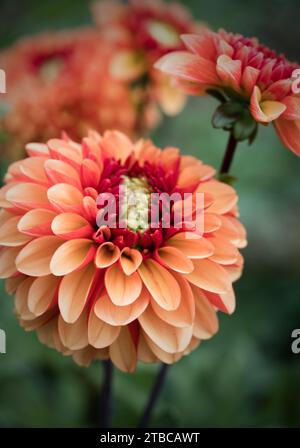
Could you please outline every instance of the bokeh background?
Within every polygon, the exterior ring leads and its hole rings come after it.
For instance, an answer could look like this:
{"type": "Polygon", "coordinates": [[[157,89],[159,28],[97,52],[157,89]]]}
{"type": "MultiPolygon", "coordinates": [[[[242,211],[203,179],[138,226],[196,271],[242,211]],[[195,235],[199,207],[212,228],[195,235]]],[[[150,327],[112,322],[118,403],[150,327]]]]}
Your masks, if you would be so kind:
{"type": "MultiPolygon", "coordinates": [[[[244,252],[246,263],[243,277],[236,285],[238,307],[233,316],[220,315],[220,332],[213,340],[203,343],[194,353],[171,368],[164,391],[151,424],[157,427],[291,427],[300,426],[300,357],[291,352],[291,334],[293,329],[300,328],[300,296],[299,289],[300,267],[300,161],[291,153],[282,147],[271,127],[260,128],[258,137],[254,145],[240,144],[231,173],[239,179],[236,185],[240,198],[241,219],[248,229],[249,245],[244,252]]],[[[0,327],[7,332],[7,355],[0,355],[0,427],[99,427],[99,404],[102,375],[101,365],[97,363],[87,370],[77,367],[72,361],[41,345],[33,333],[24,333],[14,317],[12,299],[6,295],[2,282],[0,288],[0,327]]],[[[299,0],[252,0],[248,2],[237,0],[187,0],[183,4],[191,9],[197,19],[207,22],[214,28],[221,27],[250,36],[257,35],[266,45],[285,53],[288,58],[300,61],[299,0]]],[[[14,42],[20,36],[48,30],[66,28],[90,23],[89,2],[81,0],[18,0],[0,0],[0,46],[4,47],[14,42]]],[[[184,112],[174,119],[166,119],[152,137],[158,145],[176,145],[185,153],[192,154],[215,166],[220,165],[227,136],[223,131],[212,130],[210,119],[216,105],[215,100],[191,98],[184,112]]],[[[115,374],[115,388],[114,427],[134,426],[147,398],[157,367],[140,365],[135,375],[115,374]]],[[[1,159],[1,178],[7,162],[1,159]]]]}

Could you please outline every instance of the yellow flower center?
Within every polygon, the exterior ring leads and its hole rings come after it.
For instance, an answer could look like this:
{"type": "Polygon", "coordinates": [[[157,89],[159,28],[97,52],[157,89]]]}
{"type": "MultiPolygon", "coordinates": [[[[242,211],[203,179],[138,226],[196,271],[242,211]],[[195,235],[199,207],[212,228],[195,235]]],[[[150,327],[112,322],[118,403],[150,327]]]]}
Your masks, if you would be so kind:
{"type": "Polygon", "coordinates": [[[127,228],[136,232],[144,232],[149,226],[149,210],[151,194],[151,190],[147,181],[145,178],[123,176],[123,181],[121,185],[122,189],[121,200],[121,219],[125,221],[127,225],[127,228]]]}

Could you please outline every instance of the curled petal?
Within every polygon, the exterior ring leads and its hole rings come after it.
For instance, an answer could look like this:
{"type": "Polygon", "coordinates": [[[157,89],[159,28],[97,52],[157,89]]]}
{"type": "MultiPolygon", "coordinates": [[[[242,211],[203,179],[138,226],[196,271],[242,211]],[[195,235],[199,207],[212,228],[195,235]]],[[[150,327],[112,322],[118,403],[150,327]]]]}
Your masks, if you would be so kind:
{"type": "Polygon", "coordinates": [[[216,263],[212,261],[207,259],[208,260],[194,260],[194,271],[189,274],[184,274],[188,281],[193,284],[203,289],[211,292],[220,293],[227,293],[231,288],[231,280],[225,269],[216,263]]]}
{"type": "Polygon", "coordinates": [[[275,120],[283,114],[286,109],[286,105],[281,102],[276,101],[268,100],[261,101],[261,93],[258,87],[256,85],[251,96],[250,107],[251,113],[255,119],[259,122],[264,123],[268,123],[275,120]]]}
{"type": "Polygon", "coordinates": [[[125,247],[121,252],[120,260],[120,264],[123,270],[126,275],[130,275],[134,273],[138,269],[141,264],[143,260],[143,258],[141,254],[138,250],[125,247]]]}
{"type": "Polygon", "coordinates": [[[162,247],[155,251],[155,257],[158,262],[164,266],[177,272],[188,273],[192,272],[193,268],[193,264],[191,260],[180,250],[170,246],[162,247]]]}
{"type": "Polygon", "coordinates": [[[97,250],[95,259],[95,263],[97,268],[104,268],[108,267],[117,262],[120,257],[120,250],[117,246],[110,242],[106,242],[101,245],[97,250]]]}

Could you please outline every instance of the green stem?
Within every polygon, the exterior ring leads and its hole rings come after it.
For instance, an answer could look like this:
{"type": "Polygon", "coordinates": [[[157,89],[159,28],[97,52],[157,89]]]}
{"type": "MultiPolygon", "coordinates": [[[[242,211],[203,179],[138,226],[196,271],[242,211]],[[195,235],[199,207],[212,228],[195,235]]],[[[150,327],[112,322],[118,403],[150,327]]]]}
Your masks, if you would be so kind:
{"type": "Polygon", "coordinates": [[[237,141],[234,137],[232,133],[230,133],[230,134],[227,146],[223,160],[220,170],[220,174],[225,174],[229,173],[230,168],[234,157],[238,142],[237,141]]]}

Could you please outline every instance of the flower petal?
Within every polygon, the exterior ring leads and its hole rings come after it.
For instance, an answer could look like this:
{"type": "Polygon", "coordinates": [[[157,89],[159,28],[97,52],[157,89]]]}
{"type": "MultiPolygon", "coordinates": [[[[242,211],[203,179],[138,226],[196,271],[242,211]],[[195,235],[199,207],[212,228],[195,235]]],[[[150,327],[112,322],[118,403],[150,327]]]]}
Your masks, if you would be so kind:
{"type": "Polygon", "coordinates": [[[123,270],[126,275],[130,275],[134,273],[138,269],[141,264],[143,260],[143,258],[141,254],[138,250],[134,249],[130,249],[128,246],[121,251],[120,264],[123,270]]]}
{"type": "Polygon", "coordinates": [[[24,245],[29,242],[32,238],[27,235],[22,234],[18,229],[18,224],[20,220],[20,216],[14,216],[4,223],[0,228],[0,245],[13,247],[20,246],[24,245]]]}
{"type": "Polygon", "coordinates": [[[30,210],[36,208],[50,208],[50,206],[47,195],[47,188],[41,185],[33,183],[19,183],[7,191],[6,196],[7,201],[16,206],[22,209],[26,210],[30,210]]]}
{"type": "Polygon", "coordinates": [[[284,146],[285,146],[297,155],[300,156],[300,120],[293,121],[281,119],[275,121],[274,125],[277,132],[284,146]]]}
{"type": "Polygon", "coordinates": [[[163,72],[185,80],[197,83],[211,85],[218,84],[219,82],[214,63],[197,55],[183,51],[175,51],[164,56],[155,63],[155,67],[163,72]]]}
{"type": "Polygon", "coordinates": [[[87,329],[88,323],[88,319],[87,312],[84,312],[75,323],[66,323],[62,316],[59,316],[58,323],[58,331],[63,345],[67,348],[71,350],[79,350],[87,347],[89,343],[88,338],[88,333],[87,329]]]}
{"type": "Polygon", "coordinates": [[[207,259],[208,260],[194,260],[194,271],[189,274],[184,274],[185,278],[191,283],[203,289],[211,292],[220,293],[227,293],[231,288],[231,282],[226,270],[216,263],[212,261],[207,259]]]}
{"type": "Polygon", "coordinates": [[[50,202],[57,211],[62,212],[76,212],[81,214],[83,209],[82,205],[83,201],[83,196],[81,192],[75,187],[71,185],[67,184],[57,184],[48,189],[47,195],[50,202]]]}
{"type": "Polygon", "coordinates": [[[230,56],[223,54],[218,57],[217,62],[216,69],[219,76],[222,81],[226,87],[230,87],[237,91],[241,90],[240,89],[241,78],[242,72],[242,65],[240,60],[233,60],[230,56]]]}
{"type": "Polygon", "coordinates": [[[194,297],[190,286],[187,280],[180,275],[176,275],[175,277],[181,289],[181,299],[179,307],[175,310],[171,311],[167,311],[159,306],[154,300],[151,301],[151,305],[156,314],[164,321],[174,326],[179,327],[183,327],[192,326],[194,321],[195,312],[195,308],[194,297]]]}
{"type": "Polygon", "coordinates": [[[200,259],[209,257],[213,254],[214,250],[213,246],[208,239],[204,237],[198,238],[191,238],[192,234],[189,232],[180,232],[171,238],[167,241],[167,245],[175,248],[182,252],[186,256],[191,259],[200,259]]]}
{"type": "Polygon", "coordinates": [[[97,268],[104,268],[108,267],[117,262],[120,257],[120,251],[119,247],[114,244],[110,242],[106,242],[101,245],[97,250],[95,259],[95,263],[97,268]]]}
{"type": "Polygon", "coordinates": [[[142,282],[140,277],[137,272],[129,276],[125,275],[124,273],[118,264],[115,264],[106,270],[105,277],[105,286],[108,294],[113,303],[118,306],[124,306],[129,305],[135,301],[139,296],[141,292],[142,288],[142,282]]]}
{"type": "Polygon", "coordinates": [[[107,294],[105,294],[99,298],[95,304],[94,311],[98,318],[111,325],[117,326],[121,325],[122,326],[127,325],[139,317],[145,310],[149,303],[150,297],[148,291],[142,291],[141,294],[137,300],[131,304],[126,306],[118,306],[113,303],[110,299],[107,294]]]}
{"type": "Polygon", "coordinates": [[[30,288],[28,295],[28,307],[31,313],[38,317],[46,312],[57,297],[57,291],[60,279],[52,275],[48,275],[35,279],[30,288]]]}
{"type": "Polygon", "coordinates": [[[74,213],[63,213],[56,216],[52,223],[51,228],[54,234],[68,240],[78,238],[88,238],[92,236],[94,230],[88,221],[84,218],[78,214],[74,213]]]}
{"type": "Polygon", "coordinates": [[[177,309],[180,303],[181,295],[180,287],[172,274],[165,268],[150,258],[142,263],[138,271],[142,279],[142,280],[149,292],[161,307],[168,311],[177,309]]]}
{"type": "Polygon", "coordinates": [[[180,250],[170,246],[162,247],[155,251],[155,257],[158,262],[164,266],[177,272],[186,273],[190,273],[194,269],[192,261],[180,250]]]}
{"type": "Polygon", "coordinates": [[[58,302],[60,311],[63,318],[67,323],[75,323],[83,311],[87,302],[90,290],[95,276],[96,270],[93,263],[91,263],[77,273],[76,271],[64,276],[59,289],[58,302]]]}
{"type": "Polygon", "coordinates": [[[193,333],[197,338],[206,340],[212,337],[217,332],[219,327],[218,320],[216,313],[213,307],[203,293],[199,288],[192,287],[195,298],[196,313],[195,316],[194,328],[193,333]]]}
{"type": "Polygon", "coordinates": [[[190,326],[183,328],[172,326],[167,323],[159,318],[155,313],[150,305],[143,314],[138,319],[144,331],[151,340],[159,347],[163,350],[169,353],[177,353],[185,350],[191,340],[193,328],[194,327],[190,326]]]}
{"type": "Polygon", "coordinates": [[[52,235],[53,233],[51,228],[51,224],[56,215],[54,211],[42,209],[36,209],[28,211],[24,216],[22,216],[18,224],[18,228],[20,232],[24,233],[31,236],[39,236],[52,235]]]}
{"type": "Polygon", "coordinates": [[[261,93],[258,87],[255,86],[252,93],[250,103],[250,110],[253,117],[259,122],[264,123],[268,123],[275,120],[283,114],[287,107],[286,105],[281,102],[268,100],[261,101],[261,93]]]}
{"type": "Polygon", "coordinates": [[[50,263],[53,255],[58,248],[62,243],[61,239],[55,236],[44,236],[34,240],[29,243],[23,248],[19,254],[16,259],[16,264],[18,271],[30,276],[40,277],[51,274],[50,263]]]}
{"type": "Polygon", "coordinates": [[[109,348],[110,357],[112,361],[121,371],[129,373],[133,373],[136,367],[137,358],[137,354],[136,349],[129,331],[128,327],[122,327],[118,338],[113,342],[109,348]]]}
{"type": "Polygon", "coordinates": [[[94,247],[93,242],[87,239],[74,239],[76,240],[71,240],[64,243],[57,249],[53,256],[51,260],[50,267],[52,274],[58,276],[64,276],[85,266],[94,259],[95,251],[94,247]]]}
{"type": "Polygon", "coordinates": [[[117,326],[113,326],[108,324],[97,317],[93,308],[89,316],[88,329],[88,339],[90,344],[94,347],[99,349],[107,347],[111,345],[118,337],[120,333],[121,327],[117,326]]]}

